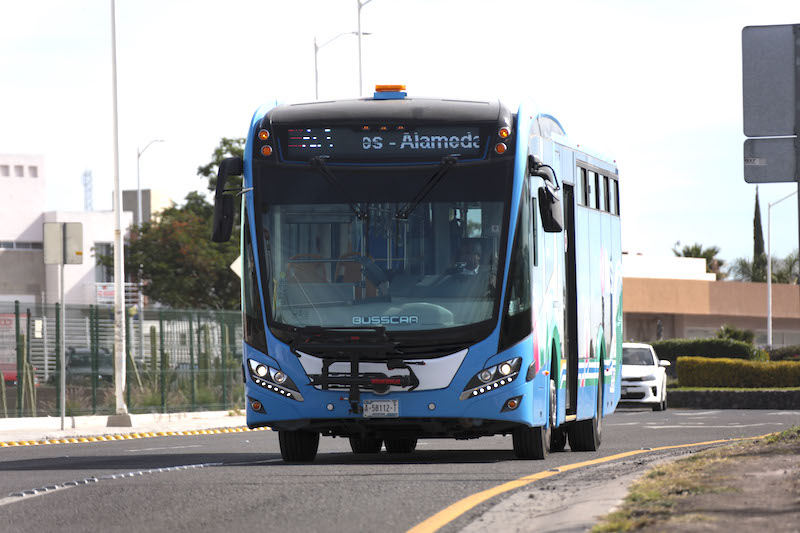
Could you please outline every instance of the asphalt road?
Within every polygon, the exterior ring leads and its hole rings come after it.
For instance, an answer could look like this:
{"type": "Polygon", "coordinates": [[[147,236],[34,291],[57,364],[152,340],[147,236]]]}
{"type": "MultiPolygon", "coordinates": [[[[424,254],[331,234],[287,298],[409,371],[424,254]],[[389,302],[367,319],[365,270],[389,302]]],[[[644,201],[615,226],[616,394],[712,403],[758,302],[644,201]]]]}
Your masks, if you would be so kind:
{"type": "MultiPolygon", "coordinates": [[[[577,496],[605,490],[605,483],[641,472],[648,463],[710,446],[658,450],[566,471],[565,466],[637,450],[763,435],[800,424],[800,411],[699,411],[676,409],[660,413],[638,409],[621,409],[604,420],[601,451],[552,453],[545,461],[521,461],[514,458],[510,437],[485,438],[471,441],[423,440],[412,455],[352,455],[346,439],[323,438],[314,464],[288,465],[281,462],[276,432],[255,432],[9,448],[0,449],[0,531],[238,531],[251,528],[263,531],[407,531],[463,499],[529,475],[560,468],[564,471],[501,493],[473,507],[446,513],[441,531],[475,530],[478,523],[492,524],[484,530],[514,530],[511,520],[526,520],[526,513],[538,513],[537,506],[553,504],[545,493],[552,485],[561,487],[560,505],[568,510],[570,490],[577,496]],[[503,506],[511,502],[517,514],[504,522],[503,506]]],[[[566,519],[553,514],[551,520],[558,522],[566,519]]]]}

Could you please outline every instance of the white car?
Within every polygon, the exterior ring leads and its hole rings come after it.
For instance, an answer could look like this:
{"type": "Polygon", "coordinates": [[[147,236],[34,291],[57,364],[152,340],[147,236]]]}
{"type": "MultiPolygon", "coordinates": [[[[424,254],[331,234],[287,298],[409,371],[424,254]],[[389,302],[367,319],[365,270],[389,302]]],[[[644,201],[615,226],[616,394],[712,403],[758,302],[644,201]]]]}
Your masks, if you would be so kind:
{"type": "Polygon", "coordinates": [[[632,402],[651,405],[654,411],[664,411],[667,407],[666,367],[670,365],[669,361],[660,361],[651,345],[636,343],[623,343],[623,356],[621,380],[621,402],[632,402]]]}

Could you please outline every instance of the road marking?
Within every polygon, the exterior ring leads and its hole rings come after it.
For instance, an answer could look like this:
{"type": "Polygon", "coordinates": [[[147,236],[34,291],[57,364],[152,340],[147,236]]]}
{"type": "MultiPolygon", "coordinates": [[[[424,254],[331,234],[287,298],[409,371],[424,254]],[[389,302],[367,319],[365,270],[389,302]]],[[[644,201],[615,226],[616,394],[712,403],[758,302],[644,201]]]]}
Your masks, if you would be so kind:
{"type": "Polygon", "coordinates": [[[192,448],[203,447],[203,445],[186,445],[184,446],[160,447],[156,447],[139,449],[135,449],[125,450],[128,452],[157,451],[155,450],[181,449],[192,448]]]}
{"type": "Polygon", "coordinates": [[[658,451],[715,444],[727,443],[744,440],[752,440],[768,436],[766,435],[755,437],[749,437],[709,441],[689,444],[658,447],[645,450],[635,450],[597,459],[561,466],[556,469],[540,472],[514,480],[490,489],[469,496],[451,505],[410,529],[407,533],[433,533],[478,505],[496,496],[522,487],[536,481],[560,474],[567,471],[608,462],[636,455],[658,451]]]}
{"type": "Polygon", "coordinates": [[[160,467],[132,472],[111,474],[66,482],[59,485],[53,485],[11,493],[8,497],[0,498],[0,507],[6,505],[34,497],[53,493],[57,491],[85,485],[92,484],[107,480],[113,480],[150,474],[202,468],[224,465],[218,461],[217,463],[205,463],[164,467],[160,467]]]}
{"type": "Polygon", "coordinates": [[[704,429],[717,428],[728,429],[743,428],[767,426],[783,426],[784,424],[777,422],[773,423],[765,423],[743,424],[719,425],[708,425],[704,424],[700,425],[689,424],[675,425],[651,426],[643,426],[647,429],[704,429]]]}

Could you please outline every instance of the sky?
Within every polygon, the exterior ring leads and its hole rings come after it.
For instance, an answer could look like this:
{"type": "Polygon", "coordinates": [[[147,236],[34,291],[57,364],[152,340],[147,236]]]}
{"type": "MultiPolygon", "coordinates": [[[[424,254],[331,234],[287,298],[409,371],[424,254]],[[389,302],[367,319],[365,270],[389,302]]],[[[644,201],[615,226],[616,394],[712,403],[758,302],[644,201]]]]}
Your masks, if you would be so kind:
{"type": "MultiPolygon", "coordinates": [[[[744,26],[800,23],[800,3],[796,0],[549,0],[371,0],[361,11],[362,43],[363,95],[370,95],[376,83],[404,83],[410,96],[500,100],[516,110],[523,99],[558,118],[573,141],[614,159],[619,167],[623,250],[633,253],[667,257],[676,243],[720,247],[720,257],[729,263],[739,257],[752,257],[755,186],[743,181],[741,30],[744,26]]],[[[358,97],[358,37],[358,0],[116,0],[116,24],[120,187],[137,188],[137,158],[142,188],[161,189],[180,204],[191,190],[206,191],[207,181],[197,176],[197,167],[208,163],[221,137],[245,137],[253,112],[261,105],[315,100],[314,39],[323,46],[317,53],[320,100],[358,97]]],[[[0,153],[44,156],[48,210],[83,210],[83,171],[92,171],[94,210],[111,210],[114,177],[111,27],[111,0],[0,0],[0,153]]],[[[780,258],[798,248],[798,203],[796,196],[771,208],[772,253],[780,258]]],[[[771,183],[758,186],[766,240],[768,204],[797,190],[796,183],[771,183]]]]}

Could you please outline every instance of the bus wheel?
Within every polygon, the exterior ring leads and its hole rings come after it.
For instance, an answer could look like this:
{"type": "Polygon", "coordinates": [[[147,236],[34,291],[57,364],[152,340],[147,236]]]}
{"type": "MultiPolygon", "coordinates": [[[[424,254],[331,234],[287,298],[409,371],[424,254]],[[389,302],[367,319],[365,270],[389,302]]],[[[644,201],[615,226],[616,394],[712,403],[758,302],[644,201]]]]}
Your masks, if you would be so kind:
{"type": "Polygon", "coordinates": [[[601,370],[598,382],[597,403],[596,415],[591,420],[582,420],[574,423],[570,428],[568,433],[570,446],[573,451],[594,451],[598,450],[601,443],[602,428],[603,387],[602,361],[600,366],[601,370]]]}
{"type": "Polygon", "coordinates": [[[551,376],[550,383],[550,447],[549,445],[550,452],[563,452],[567,441],[567,435],[563,428],[557,427],[557,402],[555,381],[551,376]]]}
{"type": "Polygon", "coordinates": [[[279,432],[279,442],[282,459],[286,462],[312,462],[317,454],[320,436],[318,433],[299,430],[293,431],[285,431],[283,430],[279,432]]]}
{"type": "Polygon", "coordinates": [[[380,452],[382,444],[382,440],[378,438],[354,436],[350,436],[349,439],[352,451],[356,454],[375,454],[380,452]]]}
{"type": "Polygon", "coordinates": [[[417,443],[417,438],[398,438],[394,439],[385,439],[385,446],[388,453],[393,454],[405,454],[413,452],[415,450],[417,443]]]}

